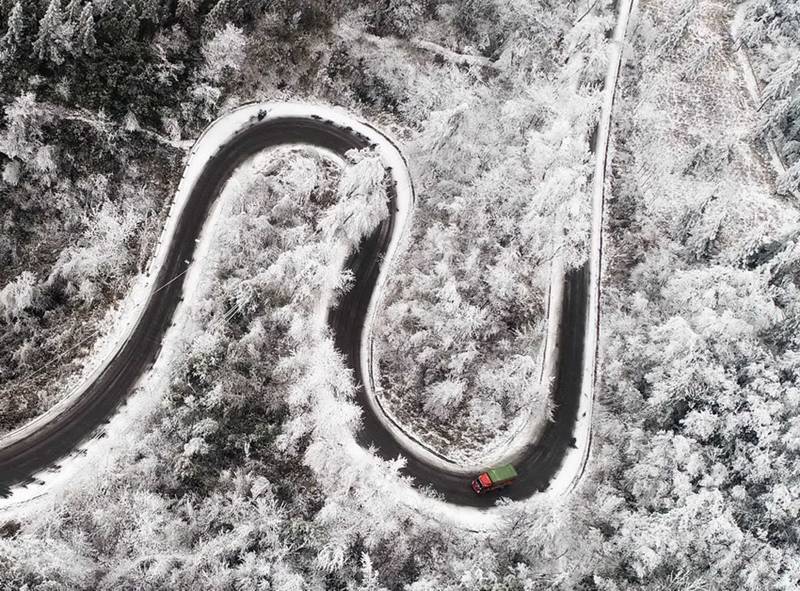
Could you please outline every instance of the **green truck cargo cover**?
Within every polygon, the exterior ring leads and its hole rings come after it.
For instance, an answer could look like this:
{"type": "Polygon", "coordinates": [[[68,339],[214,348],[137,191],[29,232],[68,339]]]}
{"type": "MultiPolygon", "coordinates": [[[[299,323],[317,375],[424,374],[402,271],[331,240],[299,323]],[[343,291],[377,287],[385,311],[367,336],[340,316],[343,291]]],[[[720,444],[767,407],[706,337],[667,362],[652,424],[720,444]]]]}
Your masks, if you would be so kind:
{"type": "Polygon", "coordinates": [[[518,475],[515,469],[511,464],[491,469],[487,471],[488,474],[493,483],[497,483],[513,479],[518,475]]]}

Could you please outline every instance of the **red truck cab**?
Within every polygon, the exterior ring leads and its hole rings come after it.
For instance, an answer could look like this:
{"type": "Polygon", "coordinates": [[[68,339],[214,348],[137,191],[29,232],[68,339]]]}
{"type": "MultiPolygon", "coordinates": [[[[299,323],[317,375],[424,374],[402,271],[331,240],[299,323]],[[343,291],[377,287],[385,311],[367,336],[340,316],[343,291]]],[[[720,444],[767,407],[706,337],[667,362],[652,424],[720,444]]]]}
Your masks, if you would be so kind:
{"type": "Polygon", "coordinates": [[[476,494],[481,495],[490,491],[499,490],[510,485],[513,480],[517,477],[517,473],[513,465],[509,464],[499,467],[490,469],[480,475],[472,481],[471,487],[476,494]]]}

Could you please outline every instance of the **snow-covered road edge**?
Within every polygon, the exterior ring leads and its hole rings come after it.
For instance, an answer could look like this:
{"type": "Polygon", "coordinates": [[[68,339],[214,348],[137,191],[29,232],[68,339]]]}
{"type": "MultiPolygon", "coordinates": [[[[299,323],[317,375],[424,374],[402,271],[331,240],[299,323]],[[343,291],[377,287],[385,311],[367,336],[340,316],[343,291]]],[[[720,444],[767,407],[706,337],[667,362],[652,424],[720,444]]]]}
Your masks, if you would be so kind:
{"type": "Polygon", "coordinates": [[[609,48],[609,63],[604,85],[604,97],[599,119],[595,154],[596,158],[593,182],[590,258],[589,296],[584,347],[581,394],[577,421],[574,433],[576,449],[569,451],[560,469],[545,493],[555,499],[562,498],[577,486],[585,470],[591,449],[593,408],[596,386],[598,345],[600,326],[600,286],[601,282],[604,209],[607,180],[609,143],[612,117],[618,79],[623,59],[625,39],[629,19],[636,0],[620,0],[618,16],[612,41],[609,48]]]}

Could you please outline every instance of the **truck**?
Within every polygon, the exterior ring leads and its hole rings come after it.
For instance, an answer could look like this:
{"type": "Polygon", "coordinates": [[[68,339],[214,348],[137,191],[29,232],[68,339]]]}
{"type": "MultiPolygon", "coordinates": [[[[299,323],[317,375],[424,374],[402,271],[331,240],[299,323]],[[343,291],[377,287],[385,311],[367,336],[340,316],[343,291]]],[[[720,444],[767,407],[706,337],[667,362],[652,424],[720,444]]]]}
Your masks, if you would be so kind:
{"type": "Polygon", "coordinates": [[[502,489],[510,485],[517,476],[517,472],[513,465],[509,464],[490,469],[482,473],[472,481],[471,486],[474,492],[479,495],[484,494],[488,492],[502,489]]]}

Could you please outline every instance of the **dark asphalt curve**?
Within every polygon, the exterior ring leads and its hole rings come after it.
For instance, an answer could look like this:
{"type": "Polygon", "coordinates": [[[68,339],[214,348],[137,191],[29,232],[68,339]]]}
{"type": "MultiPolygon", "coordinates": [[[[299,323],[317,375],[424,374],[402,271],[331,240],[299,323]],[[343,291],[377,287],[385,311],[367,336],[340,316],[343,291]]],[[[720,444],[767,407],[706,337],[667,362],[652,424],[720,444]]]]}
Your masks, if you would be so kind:
{"type": "MultiPolygon", "coordinates": [[[[184,272],[193,257],[196,244],[214,201],[235,169],[247,159],[262,150],[286,144],[307,144],[343,154],[349,149],[366,147],[366,138],[326,121],[286,117],[256,123],[240,132],[210,159],[199,178],[177,223],[177,228],[154,285],[164,287],[151,295],[139,321],[122,347],[80,398],[56,420],[47,423],[28,437],[0,450],[0,495],[7,496],[11,486],[32,481],[34,474],[57,466],[58,462],[83,442],[92,437],[134,390],[139,380],[155,362],[183,291],[184,272]]],[[[359,385],[357,397],[363,411],[363,425],[358,435],[359,442],[364,446],[374,445],[383,458],[407,457],[406,473],[414,478],[416,485],[430,487],[451,502],[462,505],[492,506],[497,495],[475,496],[464,476],[449,473],[428,465],[405,452],[372,411],[361,385],[360,343],[369,302],[391,237],[395,217],[393,212],[346,262],[356,279],[353,289],[330,311],[329,320],[337,347],[345,355],[359,385]]],[[[569,447],[577,417],[581,385],[584,328],[587,306],[587,272],[585,267],[567,275],[560,333],[560,354],[554,391],[556,410],[541,439],[527,449],[517,466],[520,477],[503,495],[520,500],[545,489],[560,467],[569,447]]]]}

